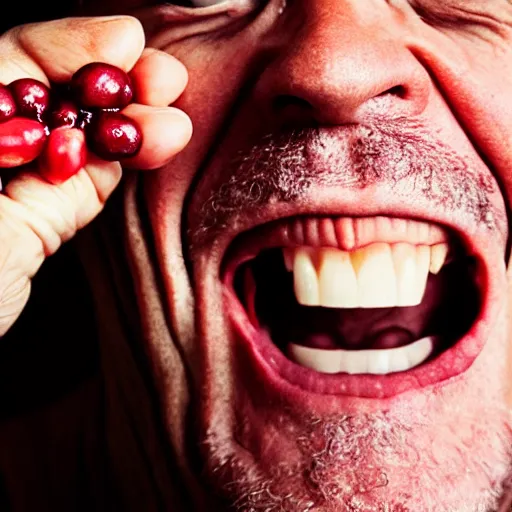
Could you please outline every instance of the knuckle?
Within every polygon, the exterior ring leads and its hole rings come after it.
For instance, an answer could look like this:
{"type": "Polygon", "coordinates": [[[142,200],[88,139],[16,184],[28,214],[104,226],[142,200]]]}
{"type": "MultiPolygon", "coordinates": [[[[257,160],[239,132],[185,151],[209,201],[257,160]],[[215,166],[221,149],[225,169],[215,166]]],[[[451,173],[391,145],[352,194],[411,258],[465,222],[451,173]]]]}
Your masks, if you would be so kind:
{"type": "Polygon", "coordinates": [[[17,25],[19,26],[12,27],[3,33],[0,37],[0,42],[4,44],[8,44],[11,45],[16,41],[19,39],[19,34],[25,29],[25,25],[17,25]]]}
{"type": "Polygon", "coordinates": [[[91,60],[101,60],[107,62],[118,62],[120,58],[120,49],[130,49],[137,47],[138,55],[142,54],[144,42],[144,32],[140,21],[131,16],[112,16],[98,19],[88,19],[80,28],[82,40],[86,41],[85,48],[91,60]]]}

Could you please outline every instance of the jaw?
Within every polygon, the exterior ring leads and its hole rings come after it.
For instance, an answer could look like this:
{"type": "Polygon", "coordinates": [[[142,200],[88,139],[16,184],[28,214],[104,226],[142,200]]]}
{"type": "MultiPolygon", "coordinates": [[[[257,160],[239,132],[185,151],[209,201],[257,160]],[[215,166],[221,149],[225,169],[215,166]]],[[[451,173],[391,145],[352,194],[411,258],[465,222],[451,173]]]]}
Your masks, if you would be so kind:
{"type": "MultiPolygon", "coordinates": [[[[340,506],[376,510],[388,506],[413,510],[445,510],[448,503],[455,510],[474,511],[494,507],[500,484],[509,469],[510,421],[507,405],[508,381],[507,299],[503,264],[504,228],[499,229],[494,238],[474,227],[473,220],[467,216],[463,232],[471,232],[474,248],[489,247],[482,259],[489,272],[485,314],[475,339],[479,347],[469,368],[443,381],[410,389],[385,398],[373,398],[308,392],[280,377],[255,344],[238,330],[225,300],[226,292],[220,277],[222,256],[236,235],[229,233],[215,246],[193,251],[197,333],[193,346],[184,346],[187,352],[196,354],[190,361],[195,383],[202,392],[197,399],[198,437],[207,481],[213,493],[223,495],[228,506],[241,510],[309,510],[336,511],[340,506]]],[[[268,211],[266,216],[251,217],[240,231],[297,213],[338,213],[361,214],[361,201],[350,202],[340,190],[333,196],[318,194],[316,203],[307,205],[286,205],[268,211]]],[[[181,264],[166,233],[175,233],[170,224],[164,228],[158,215],[152,225],[159,226],[161,269],[179,268],[181,264]]],[[[408,215],[402,205],[376,205],[372,214],[408,215]]],[[[173,315],[185,309],[187,298],[180,293],[174,303],[173,315]]],[[[434,220],[426,204],[421,217],[434,220]]],[[[183,325],[183,316],[174,320],[177,325],[183,325]]],[[[180,341],[192,338],[181,334],[180,341]]]]}
{"type": "MultiPolygon", "coordinates": [[[[374,511],[384,506],[401,506],[414,510],[478,510],[494,506],[501,484],[509,469],[511,436],[509,414],[506,402],[508,367],[506,292],[502,268],[491,273],[483,311],[473,327],[457,346],[471,364],[443,376],[439,375],[425,384],[407,372],[384,377],[374,376],[373,383],[385,391],[381,396],[364,396],[353,383],[369,376],[330,376],[304,369],[304,381],[290,379],[281,365],[293,365],[271,343],[247,324],[244,312],[234,304],[235,298],[218,279],[218,272],[204,271],[198,304],[204,354],[204,395],[200,405],[203,451],[212,485],[242,510],[323,510],[328,511],[358,505],[374,511]],[[316,392],[304,384],[308,379],[316,383],[316,392]]],[[[444,363],[438,359],[421,372],[439,373],[444,363]]],[[[454,363],[457,357],[448,350],[443,356],[454,363]]]]}
{"type": "MultiPolygon", "coordinates": [[[[281,376],[274,365],[269,364],[255,340],[237,327],[221,276],[222,258],[238,234],[292,215],[385,215],[411,217],[404,195],[396,194],[394,204],[380,183],[374,185],[380,189],[338,190],[310,189],[305,202],[279,203],[240,220],[235,230],[223,229],[212,244],[192,244],[189,263],[193,261],[196,339],[181,334],[179,338],[192,344],[184,346],[197,389],[202,390],[195,403],[205,477],[213,493],[224,496],[227,505],[242,510],[333,510],[361,506],[370,511],[392,506],[415,510],[445,510],[449,503],[454,510],[492,509],[499,487],[509,468],[510,422],[506,401],[508,373],[507,304],[503,257],[506,230],[501,196],[496,191],[488,196],[499,227],[490,234],[484,223],[476,223],[474,216],[455,211],[452,216],[435,213],[428,201],[415,203],[417,217],[446,225],[467,234],[467,243],[479,253],[486,272],[485,307],[474,337],[476,349],[469,355],[472,364],[448,378],[424,385],[416,385],[381,398],[305,390],[281,376]]],[[[176,275],[183,262],[175,254],[179,236],[175,224],[160,221],[173,216],[160,214],[153,217],[153,226],[158,226],[158,252],[165,279],[176,275]]],[[[175,325],[183,325],[183,310],[188,309],[188,297],[179,292],[171,303],[175,325]]],[[[199,204],[210,194],[213,184],[208,182],[195,193],[199,204]]]]}
{"type": "MultiPolygon", "coordinates": [[[[305,198],[278,202],[251,209],[251,215],[237,217],[234,230],[224,226],[212,244],[203,237],[206,229],[198,229],[202,239],[192,242],[202,369],[202,395],[198,410],[203,451],[211,484],[241,510],[335,510],[362,507],[367,511],[396,506],[414,510],[477,510],[495,506],[499,488],[509,468],[510,420],[506,404],[508,365],[505,269],[503,259],[506,229],[502,198],[497,189],[488,183],[485,196],[497,229],[477,220],[479,211],[460,203],[445,207],[430,195],[419,193],[411,200],[411,182],[418,176],[403,176],[399,182],[373,181],[344,188],[334,173],[329,176],[333,187],[323,185],[318,173],[305,198]],[[415,369],[389,375],[326,375],[294,364],[248,321],[246,312],[222,278],[224,259],[239,234],[296,215],[341,215],[349,217],[385,215],[404,218],[417,218],[456,230],[472,252],[479,255],[482,307],[477,319],[460,340],[434,360],[415,369]]],[[[197,192],[199,203],[216,188],[207,178],[197,192]]],[[[489,173],[482,165],[475,164],[475,184],[489,173]]],[[[451,192],[450,177],[438,176],[451,192]]]]}

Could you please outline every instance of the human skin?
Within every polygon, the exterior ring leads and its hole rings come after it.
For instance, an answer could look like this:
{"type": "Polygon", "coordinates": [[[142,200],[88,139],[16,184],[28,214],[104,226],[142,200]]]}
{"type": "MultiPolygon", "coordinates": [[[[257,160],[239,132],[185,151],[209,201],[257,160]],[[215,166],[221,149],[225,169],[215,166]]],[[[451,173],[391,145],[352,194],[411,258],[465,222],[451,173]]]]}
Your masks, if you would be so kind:
{"type": "Polygon", "coordinates": [[[179,58],[189,70],[189,85],[178,103],[194,122],[194,138],[172,164],[173,179],[167,169],[148,178],[147,202],[168,297],[193,296],[194,308],[172,299],[167,303],[177,324],[196,322],[197,330],[184,340],[198,391],[199,436],[212,485],[223,490],[227,503],[236,503],[241,510],[394,510],[471,511],[493,509],[510,462],[508,298],[505,253],[508,230],[505,207],[511,188],[509,139],[512,127],[509,120],[512,6],[506,2],[398,2],[318,0],[306,3],[268,3],[254,20],[233,19],[233,31],[217,31],[172,41],[172,31],[153,27],[147,40],[179,58]],[[414,217],[452,226],[469,238],[488,273],[485,316],[460,343],[476,356],[458,366],[452,348],[440,358],[447,374],[433,364],[434,379],[425,374],[397,374],[394,381],[376,377],[382,393],[361,392],[365,385],[354,376],[339,380],[310,370],[297,376],[276,352],[265,351],[270,340],[258,336],[220,278],[226,249],[237,235],[269,221],[299,214],[414,217]],[[390,123],[389,147],[402,136],[418,146],[417,162],[394,183],[395,166],[383,152],[379,176],[362,180],[353,160],[344,168],[349,127],[384,127],[390,123]],[[306,161],[291,167],[290,177],[279,164],[285,158],[294,159],[301,150],[277,151],[275,145],[285,145],[291,129],[313,127],[318,129],[313,142],[297,141],[309,150],[306,161]],[[457,192],[468,182],[483,184],[488,182],[485,213],[476,206],[476,196],[466,189],[467,201],[457,202],[457,192]],[[278,140],[261,166],[263,151],[250,150],[268,134],[278,140]],[[274,184],[278,178],[308,182],[291,194],[274,184]],[[443,183],[448,187],[441,196],[423,191],[443,183]],[[492,210],[493,224],[486,227],[482,217],[492,210]],[[250,162],[237,168],[239,150],[250,162]],[[327,145],[329,154],[316,150],[315,143],[327,145]],[[423,136],[434,145],[422,151],[423,136]],[[259,195],[250,196],[251,188],[260,183],[259,195]],[[191,284],[180,256],[183,250],[191,284]],[[208,206],[215,212],[205,224],[208,206]],[[422,177],[425,167],[434,171],[422,177]],[[244,197],[236,203],[237,191],[244,197]]]}
{"type": "MultiPolygon", "coordinates": [[[[510,462],[510,363],[509,292],[506,255],[508,228],[506,207],[512,189],[509,109],[512,77],[512,5],[504,1],[397,2],[326,0],[285,4],[273,1],[257,6],[227,4],[206,10],[124,4],[123,9],[140,18],[146,30],[146,43],[175,56],[188,69],[188,86],[175,105],[190,116],[195,130],[189,145],[167,165],[145,178],[145,195],[170,317],[194,384],[194,438],[202,448],[204,494],[219,494],[227,507],[257,511],[272,510],[416,510],[473,512],[495,508],[510,462]],[[223,276],[226,252],[236,237],[254,227],[297,214],[353,217],[382,215],[426,220],[456,230],[477,257],[483,309],[468,334],[428,365],[387,377],[331,376],[289,364],[251,324],[223,276]],[[363,155],[350,152],[356,140],[363,144],[363,155]],[[171,28],[180,17],[180,31],[171,28]],[[231,8],[231,17],[220,15],[231,8]],[[408,162],[397,170],[397,162],[408,162]]],[[[115,4],[105,6],[101,14],[117,12],[115,4]]],[[[153,356],[165,362],[166,346],[153,356]]]]}

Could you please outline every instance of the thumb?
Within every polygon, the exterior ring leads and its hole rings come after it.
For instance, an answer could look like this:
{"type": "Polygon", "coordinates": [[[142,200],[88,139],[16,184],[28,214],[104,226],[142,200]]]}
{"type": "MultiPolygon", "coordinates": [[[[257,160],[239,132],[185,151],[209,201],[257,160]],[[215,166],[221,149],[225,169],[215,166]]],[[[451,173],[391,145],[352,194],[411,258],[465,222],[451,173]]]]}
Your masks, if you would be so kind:
{"type": "Polygon", "coordinates": [[[128,71],[132,68],[142,53],[145,43],[144,31],[139,21],[132,16],[108,16],[106,17],[85,17],[67,18],[41,23],[35,23],[15,27],[2,36],[6,45],[2,44],[2,58],[0,62],[0,75],[2,83],[8,83],[16,79],[28,76],[47,82],[47,78],[55,82],[67,81],[77,69],[88,63],[96,61],[107,62],[128,71]]]}

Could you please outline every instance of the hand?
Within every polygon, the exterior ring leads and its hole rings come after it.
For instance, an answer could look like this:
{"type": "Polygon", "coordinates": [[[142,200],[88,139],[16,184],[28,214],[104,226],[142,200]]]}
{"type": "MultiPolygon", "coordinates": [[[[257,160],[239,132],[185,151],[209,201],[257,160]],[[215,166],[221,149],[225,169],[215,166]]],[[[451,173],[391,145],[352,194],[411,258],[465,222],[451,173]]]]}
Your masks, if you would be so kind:
{"type": "Polygon", "coordinates": [[[187,81],[187,74],[183,65],[168,54],[144,47],[144,35],[141,25],[134,17],[70,18],[48,22],[24,25],[12,29],[0,37],[0,83],[7,84],[19,78],[30,77],[49,84],[68,81],[76,70],[91,62],[106,62],[129,72],[134,86],[136,100],[122,111],[141,126],[143,141],[139,153],[123,162],[105,162],[89,152],[86,164],[78,173],[59,185],[49,183],[39,174],[36,161],[28,165],[11,179],[0,194],[0,336],[4,335],[21,313],[30,295],[31,280],[46,257],[56,252],[61,245],[96,217],[121,179],[123,166],[142,170],[160,168],[187,144],[192,132],[190,118],[177,109],[169,106],[182,93],[187,81]]]}

